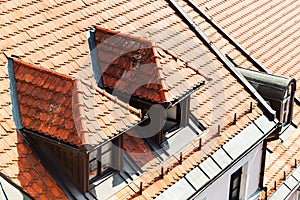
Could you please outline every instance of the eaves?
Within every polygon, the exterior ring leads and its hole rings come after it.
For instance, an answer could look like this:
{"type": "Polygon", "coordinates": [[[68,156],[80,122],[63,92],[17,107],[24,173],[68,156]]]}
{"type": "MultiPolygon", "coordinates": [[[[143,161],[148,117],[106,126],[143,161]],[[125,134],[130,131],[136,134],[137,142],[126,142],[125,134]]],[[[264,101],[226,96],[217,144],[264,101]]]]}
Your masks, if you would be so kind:
{"type": "Polygon", "coordinates": [[[164,199],[168,197],[172,193],[180,188],[182,182],[190,188],[185,190],[190,192],[184,194],[184,198],[193,199],[200,194],[216,181],[250,152],[254,149],[265,139],[273,132],[278,128],[278,120],[270,120],[264,115],[263,115],[254,121],[237,135],[220,148],[200,164],[193,170],[188,173],[183,177],[182,176],[183,181],[178,182],[169,188],[163,193],[158,196],[158,199],[164,199]]]}

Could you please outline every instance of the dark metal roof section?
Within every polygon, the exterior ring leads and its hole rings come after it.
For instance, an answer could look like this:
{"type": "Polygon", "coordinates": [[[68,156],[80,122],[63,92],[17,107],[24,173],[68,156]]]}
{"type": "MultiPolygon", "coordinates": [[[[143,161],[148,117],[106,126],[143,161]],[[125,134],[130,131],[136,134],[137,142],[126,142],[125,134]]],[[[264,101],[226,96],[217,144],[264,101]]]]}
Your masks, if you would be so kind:
{"type": "Polygon", "coordinates": [[[289,86],[292,85],[292,92],[293,94],[296,89],[296,80],[292,78],[285,77],[269,74],[262,72],[247,69],[239,68],[238,69],[253,86],[262,96],[267,96],[267,97],[279,100],[283,100],[286,91],[289,86]]]}
{"type": "Polygon", "coordinates": [[[167,0],[167,1],[175,11],[185,22],[196,35],[210,50],[221,62],[237,79],[245,88],[248,92],[249,92],[257,99],[259,103],[263,108],[263,109],[266,113],[266,115],[272,119],[272,120],[276,118],[276,113],[270,106],[255,89],[246,79],[235,67],[233,63],[219,50],[204,32],[203,30],[198,27],[192,19],[182,8],[176,1],[177,0],[167,0]]]}

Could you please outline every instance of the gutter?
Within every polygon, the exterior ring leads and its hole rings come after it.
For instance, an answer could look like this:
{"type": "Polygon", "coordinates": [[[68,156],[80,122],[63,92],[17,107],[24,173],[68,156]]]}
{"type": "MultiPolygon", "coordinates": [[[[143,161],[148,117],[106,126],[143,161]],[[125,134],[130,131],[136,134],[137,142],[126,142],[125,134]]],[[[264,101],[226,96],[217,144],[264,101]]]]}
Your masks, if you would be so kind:
{"type": "MultiPolygon", "coordinates": [[[[238,157],[234,160],[220,172],[214,177],[211,179],[203,186],[197,191],[188,198],[189,199],[194,199],[200,194],[204,191],[217,180],[222,176],[230,169],[246,156],[254,149],[263,141],[268,137],[268,135],[275,131],[278,127],[278,123],[276,124],[275,124],[273,128],[267,133],[262,132],[263,134],[263,135],[256,143],[252,145],[244,152],[238,157]]],[[[226,152],[224,153],[227,153],[224,148],[220,147],[226,152]]]]}
{"type": "Polygon", "coordinates": [[[201,88],[205,86],[213,80],[210,78],[208,78],[205,82],[197,86],[191,90],[187,92],[183,95],[177,99],[176,99],[169,104],[166,108],[167,109],[168,109],[175,105],[179,103],[183,100],[187,98],[189,96],[197,91],[201,88]]]}
{"type": "Polygon", "coordinates": [[[292,188],[284,182],[280,185],[274,193],[272,193],[272,195],[268,197],[268,199],[272,200],[276,200],[279,198],[274,197],[278,192],[281,187],[283,187],[283,185],[289,189],[289,191],[285,196],[283,200],[289,200],[291,196],[300,186],[300,180],[296,178],[293,174],[299,167],[299,165],[291,174],[286,180],[287,180],[292,177],[294,179],[297,181],[297,184],[292,187],[292,188]]]}
{"type": "MultiPolygon", "coordinates": [[[[191,7],[202,17],[214,28],[226,39],[228,40],[230,44],[234,46],[237,50],[242,53],[243,57],[244,56],[260,71],[270,74],[266,68],[256,59],[239,44],[228,34],[227,34],[223,28],[222,28],[210,17],[192,0],[183,0],[191,7]]],[[[296,96],[294,98],[296,103],[300,106],[300,98],[296,96]]]]}
{"type": "Polygon", "coordinates": [[[261,167],[259,177],[259,188],[263,190],[264,186],[263,184],[264,178],[265,165],[266,159],[267,143],[267,142],[265,139],[263,142],[262,152],[261,163],[261,167]]]}
{"type": "Polygon", "coordinates": [[[236,70],[234,65],[230,62],[226,56],[221,53],[219,49],[218,49],[204,32],[204,31],[200,29],[175,0],[166,0],[175,11],[185,22],[195,34],[210,50],[222,63],[237,79],[245,88],[246,90],[252,94],[252,96],[256,98],[261,106],[263,107],[266,112],[266,114],[270,119],[274,120],[276,117],[276,113],[266,102],[261,96],[255,89],[246,79],[241,73],[236,70]]]}
{"type": "Polygon", "coordinates": [[[192,0],[185,0],[183,1],[187,2],[190,7],[191,7],[202,17],[214,28],[225,38],[237,49],[241,52],[243,56],[247,57],[247,59],[251,61],[254,66],[260,70],[265,72],[268,70],[263,66],[254,58],[240,45],[229,35],[210,17],[192,0]]]}
{"type": "Polygon", "coordinates": [[[142,120],[135,124],[136,125],[131,126],[118,134],[117,134],[114,136],[105,141],[100,144],[93,147],[92,146],[93,150],[90,150],[88,149],[87,153],[91,152],[104,145],[116,138],[124,134],[128,131],[136,127],[147,120],[149,118],[146,114],[142,120]]]}

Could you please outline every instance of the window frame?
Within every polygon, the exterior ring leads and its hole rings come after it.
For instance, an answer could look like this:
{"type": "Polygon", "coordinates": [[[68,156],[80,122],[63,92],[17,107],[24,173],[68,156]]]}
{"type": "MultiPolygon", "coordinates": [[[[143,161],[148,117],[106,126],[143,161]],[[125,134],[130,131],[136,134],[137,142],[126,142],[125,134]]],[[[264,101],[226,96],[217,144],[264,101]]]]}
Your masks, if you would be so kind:
{"type": "Polygon", "coordinates": [[[291,86],[292,88],[291,84],[287,89],[285,94],[284,97],[282,104],[282,121],[283,125],[286,125],[290,123],[290,109],[292,105],[291,106],[292,101],[291,98],[292,94],[292,90],[291,86]]]}
{"type": "Polygon", "coordinates": [[[169,121],[175,123],[175,124],[170,127],[169,126],[167,130],[164,129],[164,132],[168,132],[179,128],[181,123],[181,106],[179,102],[178,104],[177,104],[170,108],[166,111],[167,116],[166,117],[166,122],[169,121]],[[168,110],[169,112],[172,108],[173,109],[175,108],[176,110],[176,119],[172,119],[171,117],[168,117],[168,110]]]}
{"type": "MultiPolygon", "coordinates": [[[[176,134],[177,130],[188,125],[189,121],[190,103],[190,96],[189,96],[184,99],[183,99],[175,104],[170,108],[169,109],[174,109],[175,106],[176,108],[176,120],[171,120],[176,123],[173,126],[167,127],[164,126],[162,130],[159,135],[160,140],[159,144],[161,144],[165,142],[175,134],[176,134]]],[[[168,119],[168,110],[166,112],[166,123],[168,119]]]]}
{"type": "Polygon", "coordinates": [[[239,200],[241,191],[241,186],[243,170],[243,167],[241,167],[231,175],[230,181],[229,196],[229,200],[239,200]],[[237,186],[234,186],[234,182],[237,180],[238,181],[237,184],[237,186]],[[232,196],[235,194],[233,194],[236,189],[237,191],[236,196],[232,196]]]}
{"type": "Polygon", "coordinates": [[[88,169],[88,176],[89,182],[92,182],[113,172],[114,171],[113,167],[115,162],[113,158],[117,157],[116,156],[116,152],[113,147],[114,145],[113,141],[109,141],[109,142],[99,147],[93,151],[89,154],[88,169]],[[103,170],[102,169],[101,163],[103,154],[108,152],[109,151],[111,152],[109,156],[110,156],[110,160],[109,167],[108,167],[103,170]],[[103,151],[102,148],[106,145],[110,145],[110,146],[105,152],[101,152],[103,151]],[[91,172],[96,172],[94,176],[93,174],[91,178],[91,172]],[[95,165],[92,169],[94,170],[92,171],[91,170],[91,165],[95,165]],[[97,154],[96,155],[91,158],[91,154],[92,156],[93,154],[97,154]]]}

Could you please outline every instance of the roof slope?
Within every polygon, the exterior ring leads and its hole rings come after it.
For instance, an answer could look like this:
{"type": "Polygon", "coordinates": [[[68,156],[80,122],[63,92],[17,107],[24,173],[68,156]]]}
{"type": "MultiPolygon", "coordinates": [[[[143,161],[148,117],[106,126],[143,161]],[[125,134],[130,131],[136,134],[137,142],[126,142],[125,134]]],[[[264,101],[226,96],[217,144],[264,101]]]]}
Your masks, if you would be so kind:
{"type": "Polygon", "coordinates": [[[19,60],[14,60],[14,71],[22,124],[24,128],[38,132],[77,146],[88,144],[93,146],[97,145],[123,131],[135,124],[141,119],[138,117],[139,111],[129,106],[126,108],[123,104],[123,108],[118,102],[105,92],[92,86],[92,84],[82,79],[77,79],[48,70],[31,65],[19,60]],[[130,113],[131,110],[134,114],[130,113]]]}
{"type": "MultiPolygon", "coordinates": [[[[284,1],[274,1],[262,2],[254,1],[248,2],[244,1],[232,0],[227,2],[221,1],[209,1],[203,2],[195,0],[205,11],[209,15],[222,27],[240,44],[265,67],[269,70],[269,73],[290,77],[300,80],[300,69],[299,65],[300,49],[299,45],[300,41],[299,2],[298,0],[284,1]]],[[[300,83],[297,86],[297,96],[300,97],[300,83]]]]}
{"type": "Polygon", "coordinates": [[[172,53],[157,46],[151,42],[138,37],[113,31],[98,27],[96,27],[95,38],[97,47],[99,63],[103,79],[103,83],[104,87],[127,94],[154,102],[158,103],[171,102],[181,97],[190,91],[204,83],[207,77],[200,72],[200,69],[196,68],[185,62],[172,53]]]}
{"type": "MultiPolygon", "coordinates": [[[[267,156],[265,170],[264,184],[267,188],[267,196],[271,196],[279,187],[284,181],[284,175],[287,177],[294,171],[296,167],[299,167],[300,157],[300,137],[299,132],[300,134],[300,129],[298,128],[293,128],[296,129],[291,131],[287,130],[284,134],[288,136],[271,142],[269,142],[267,147],[271,153],[267,156]],[[276,189],[275,186],[275,181],[276,183],[276,189]]],[[[293,118],[296,126],[299,127],[300,125],[300,106],[296,104],[294,106],[294,114],[293,118]]],[[[260,196],[263,200],[265,197],[265,192],[260,196]]]]}
{"type": "MultiPolygon", "coordinates": [[[[300,82],[300,68],[299,61],[300,57],[299,38],[300,31],[299,14],[299,1],[294,0],[290,1],[274,1],[262,2],[254,1],[250,2],[233,0],[229,1],[209,1],[203,2],[198,0],[194,0],[210,18],[223,28],[226,33],[228,34],[246,50],[253,57],[270,73],[293,78],[300,82]]],[[[287,178],[294,169],[295,158],[299,164],[298,145],[300,141],[299,128],[283,141],[274,141],[268,144],[268,148],[273,152],[267,158],[264,181],[264,185],[268,187],[267,195],[270,196],[275,192],[274,183],[276,180],[277,188],[284,182],[284,171],[287,178]]],[[[234,63],[241,67],[259,70],[245,57],[219,33],[215,33],[210,36],[216,43],[218,47],[234,61],[234,63]]],[[[295,102],[293,122],[299,127],[300,117],[300,105],[295,102]]],[[[297,83],[296,96],[300,96],[299,90],[300,84],[297,83]]],[[[212,31],[211,27],[206,26],[207,31],[212,31]]],[[[261,194],[263,200],[265,194],[261,194]]]]}
{"type": "MultiPolygon", "coordinates": [[[[48,68],[66,75],[76,76],[89,60],[89,48],[87,43],[85,31],[97,25],[113,30],[124,32],[130,32],[136,36],[146,36],[140,32],[150,31],[146,39],[155,41],[164,49],[171,50],[182,59],[200,68],[202,72],[212,78],[212,82],[195,94],[192,107],[194,113],[201,112],[197,116],[200,122],[205,125],[207,129],[206,136],[211,136],[216,139],[204,144],[202,151],[191,153],[198,145],[198,141],[188,146],[183,153],[184,159],[189,159],[182,165],[176,165],[177,160],[170,161],[165,163],[165,168],[174,166],[178,166],[163,179],[168,183],[161,187],[158,182],[152,181],[160,175],[155,171],[141,177],[149,186],[153,184],[149,191],[154,195],[164,190],[173,184],[192,168],[195,164],[203,161],[209,154],[217,149],[219,145],[229,140],[252,121],[262,114],[257,106],[257,102],[250,96],[215,56],[211,54],[205,46],[190,29],[176,14],[169,4],[162,0],[140,1],[118,1],[55,1],[2,1],[0,5],[1,10],[0,17],[0,66],[0,109],[0,125],[4,130],[5,134],[9,133],[16,134],[14,131],[10,105],[8,74],[7,70],[4,66],[7,61],[2,53],[18,55],[24,61],[48,68]],[[222,130],[221,137],[214,137],[219,124],[222,130]],[[236,125],[229,125],[233,120],[235,111],[238,115],[236,125]],[[250,102],[253,102],[253,113],[248,113],[250,102]],[[199,111],[198,107],[199,100],[202,106],[199,111]]],[[[125,198],[129,194],[133,194],[138,191],[137,186],[127,187],[118,194],[125,198]]],[[[9,145],[14,145],[18,142],[9,140],[9,145]]],[[[0,166],[3,167],[7,164],[1,159],[0,166]]],[[[31,165],[31,160],[25,160],[25,164],[31,165]]],[[[13,159],[5,152],[9,162],[13,159]]],[[[31,151],[25,149],[28,155],[32,155],[31,151]]],[[[36,191],[41,195],[43,191],[36,191]]],[[[34,193],[28,190],[29,195],[34,193]]],[[[19,165],[16,169],[22,169],[19,165]]],[[[17,185],[23,188],[22,184],[17,185]]],[[[4,174],[10,177],[8,173],[4,174]]]]}
{"type": "Polygon", "coordinates": [[[1,125],[0,128],[0,145],[1,149],[0,154],[0,173],[10,180],[16,185],[20,187],[28,194],[35,199],[68,199],[64,193],[60,188],[52,177],[48,172],[43,166],[39,160],[33,153],[30,148],[20,135],[12,128],[8,133],[1,125]]]}

